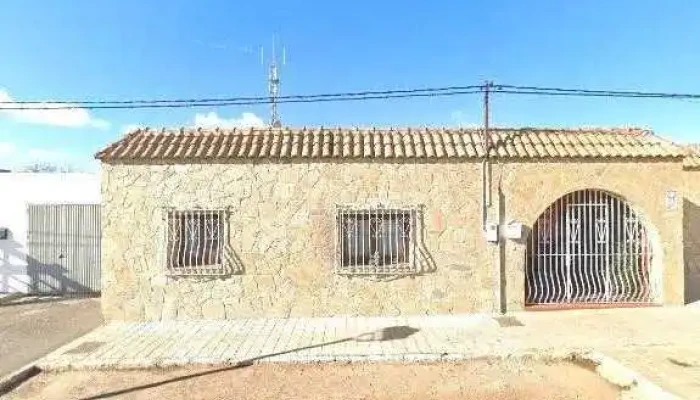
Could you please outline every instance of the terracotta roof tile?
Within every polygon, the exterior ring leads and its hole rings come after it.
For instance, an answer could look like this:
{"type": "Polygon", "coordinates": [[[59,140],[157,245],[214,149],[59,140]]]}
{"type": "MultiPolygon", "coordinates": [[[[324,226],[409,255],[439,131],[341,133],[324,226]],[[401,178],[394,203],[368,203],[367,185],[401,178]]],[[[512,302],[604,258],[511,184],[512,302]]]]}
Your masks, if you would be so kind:
{"type": "Polygon", "coordinates": [[[686,145],[685,148],[687,156],[684,158],[684,162],[683,167],[689,169],[700,169],[700,143],[698,144],[694,144],[686,145]]]}
{"type": "MultiPolygon", "coordinates": [[[[372,129],[314,128],[292,129],[287,128],[199,129],[136,130],[99,152],[95,157],[106,162],[135,162],[149,160],[166,160],[177,161],[241,159],[305,159],[354,158],[402,159],[479,158],[484,156],[484,143],[481,129],[372,129]]],[[[686,165],[700,167],[700,148],[683,147],[653,135],[649,131],[625,129],[547,129],[532,128],[511,129],[492,129],[493,147],[489,154],[502,158],[611,158],[686,157],[686,165]]]]}

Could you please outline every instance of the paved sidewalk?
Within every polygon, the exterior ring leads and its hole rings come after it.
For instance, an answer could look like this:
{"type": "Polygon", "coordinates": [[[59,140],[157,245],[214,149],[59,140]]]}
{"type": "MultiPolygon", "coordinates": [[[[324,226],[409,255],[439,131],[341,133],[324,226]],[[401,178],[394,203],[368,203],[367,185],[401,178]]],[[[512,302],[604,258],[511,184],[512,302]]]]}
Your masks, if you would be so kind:
{"type": "Polygon", "coordinates": [[[700,339],[693,345],[651,346],[608,350],[606,355],[633,369],[643,376],[667,390],[682,396],[686,399],[700,399],[700,339]]]}
{"type": "MultiPolygon", "coordinates": [[[[665,348],[700,348],[700,308],[680,308],[658,308],[517,313],[498,320],[489,315],[438,316],[382,318],[359,317],[268,319],[245,319],[230,321],[178,321],[158,323],[114,323],[98,329],[42,359],[39,366],[48,370],[104,368],[131,368],[201,364],[231,364],[242,362],[376,361],[381,360],[407,361],[519,356],[524,354],[545,355],[593,351],[632,355],[622,362],[633,368],[649,359],[662,360],[665,348]]],[[[683,376],[694,379],[694,368],[665,362],[656,383],[677,394],[692,398],[683,376]]]]}
{"type": "Polygon", "coordinates": [[[94,298],[80,299],[71,299],[56,297],[31,297],[27,296],[0,305],[0,378],[47,354],[91,331],[102,324],[99,299],[94,298]]]}

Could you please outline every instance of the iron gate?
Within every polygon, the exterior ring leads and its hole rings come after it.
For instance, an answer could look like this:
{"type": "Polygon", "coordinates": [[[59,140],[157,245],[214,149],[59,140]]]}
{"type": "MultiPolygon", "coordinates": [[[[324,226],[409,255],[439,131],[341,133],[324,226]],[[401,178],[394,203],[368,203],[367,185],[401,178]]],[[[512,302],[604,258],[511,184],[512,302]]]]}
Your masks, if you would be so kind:
{"type": "Polygon", "coordinates": [[[568,194],[555,202],[539,217],[533,227],[527,250],[526,271],[526,305],[567,304],[649,303],[653,300],[650,288],[650,272],[652,253],[647,230],[626,202],[603,191],[597,190],[583,190],[568,194]]]}
{"type": "Polygon", "coordinates": [[[99,293],[101,276],[100,259],[100,206],[92,204],[47,204],[35,205],[28,205],[28,245],[27,260],[30,279],[30,292],[37,294],[76,294],[83,295],[99,293]]]}

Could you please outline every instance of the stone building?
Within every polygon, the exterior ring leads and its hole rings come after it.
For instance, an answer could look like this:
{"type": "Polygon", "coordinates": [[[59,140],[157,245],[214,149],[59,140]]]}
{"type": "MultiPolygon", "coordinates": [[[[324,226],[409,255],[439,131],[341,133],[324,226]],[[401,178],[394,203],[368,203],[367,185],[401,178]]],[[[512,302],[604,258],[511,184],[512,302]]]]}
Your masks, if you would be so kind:
{"type": "Polygon", "coordinates": [[[479,130],[451,129],[266,129],[221,129],[137,130],[97,154],[102,163],[102,226],[103,310],[107,320],[139,320],[306,316],[428,314],[514,311],[524,308],[672,304],[683,304],[700,296],[700,155],[641,129],[554,130],[550,129],[493,129],[487,142],[479,130]]]}

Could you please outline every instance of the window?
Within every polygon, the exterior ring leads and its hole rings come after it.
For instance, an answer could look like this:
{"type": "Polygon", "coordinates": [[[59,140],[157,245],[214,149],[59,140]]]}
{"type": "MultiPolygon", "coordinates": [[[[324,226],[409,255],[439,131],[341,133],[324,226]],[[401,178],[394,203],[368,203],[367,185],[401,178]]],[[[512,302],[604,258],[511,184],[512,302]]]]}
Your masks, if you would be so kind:
{"type": "Polygon", "coordinates": [[[416,210],[412,208],[376,208],[358,209],[339,207],[337,213],[337,250],[336,269],[339,274],[346,275],[408,275],[417,273],[414,260],[416,221],[416,210]]]}
{"type": "Polygon", "coordinates": [[[220,275],[225,274],[223,249],[227,235],[225,222],[226,212],[222,210],[201,210],[177,211],[169,210],[167,214],[167,268],[170,273],[176,275],[220,275]]]}

